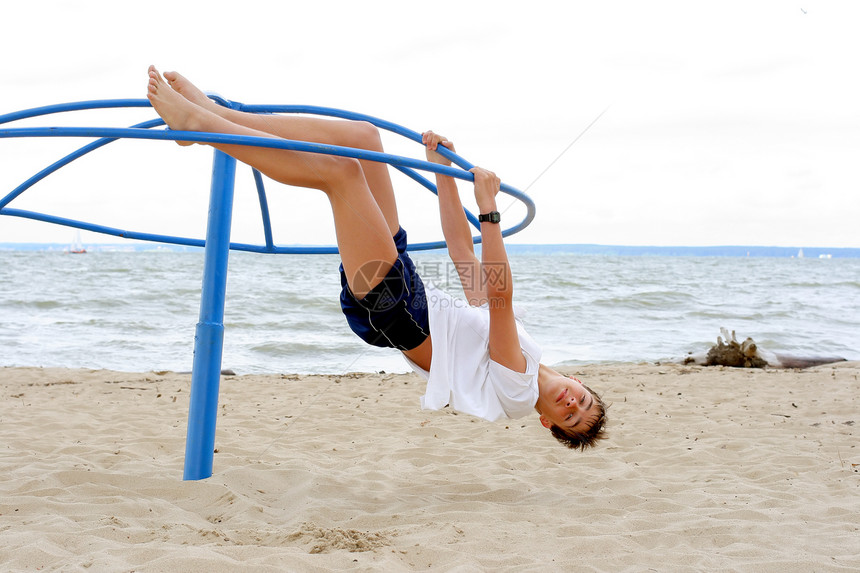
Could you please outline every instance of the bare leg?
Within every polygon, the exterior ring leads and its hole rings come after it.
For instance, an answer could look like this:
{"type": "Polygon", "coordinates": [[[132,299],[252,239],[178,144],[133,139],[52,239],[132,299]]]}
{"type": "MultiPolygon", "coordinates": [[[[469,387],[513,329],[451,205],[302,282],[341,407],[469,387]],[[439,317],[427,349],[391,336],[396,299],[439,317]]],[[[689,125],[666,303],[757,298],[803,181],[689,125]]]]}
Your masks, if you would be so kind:
{"type": "MultiPolygon", "coordinates": [[[[339,250],[350,288],[357,298],[361,298],[384,277],[397,257],[397,253],[389,226],[367,183],[363,169],[357,160],[346,158],[276,149],[234,145],[213,144],[214,147],[257,169],[272,179],[289,185],[319,189],[328,195],[333,213],[339,250]]],[[[158,113],[172,129],[233,134],[274,138],[271,134],[232,122],[186,99],[168,85],[153,66],[149,69],[148,98],[158,113]]]]}
{"type": "MultiPolygon", "coordinates": [[[[229,109],[217,104],[186,78],[177,72],[165,72],[164,77],[175,90],[188,100],[234,123],[286,139],[344,146],[382,152],[383,148],[379,133],[375,126],[365,122],[339,121],[300,116],[270,115],[254,114],[229,109]]],[[[392,236],[399,230],[399,220],[394,192],[387,165],[383,163],[361,160],[360,164],[364,172],[366,181],[388,224],[392,236]]]]}

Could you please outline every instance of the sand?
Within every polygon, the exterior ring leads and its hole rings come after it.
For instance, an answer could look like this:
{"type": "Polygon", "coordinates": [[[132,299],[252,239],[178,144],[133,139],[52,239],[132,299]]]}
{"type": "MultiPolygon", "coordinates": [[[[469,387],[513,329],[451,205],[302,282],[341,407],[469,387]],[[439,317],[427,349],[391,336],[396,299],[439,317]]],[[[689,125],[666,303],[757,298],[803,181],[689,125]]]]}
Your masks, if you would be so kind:
{"type": "Polygon", "coordinates": [[[596,450],[581,454],[559,447],[533,417],[493,424],[450,411],[426,412],[417,405],[424,384],[413,374],[322,376],[227,376],[222,381],[213,478],[182,482],[190,375],[28,368],[0,368],[0,570],[127,571],[558,571],[857,571],[860,567],[859,362],[799,370],[748,370],[663,364],[593,365],[569,369],[611,401],[609,438],[596,450]]]}

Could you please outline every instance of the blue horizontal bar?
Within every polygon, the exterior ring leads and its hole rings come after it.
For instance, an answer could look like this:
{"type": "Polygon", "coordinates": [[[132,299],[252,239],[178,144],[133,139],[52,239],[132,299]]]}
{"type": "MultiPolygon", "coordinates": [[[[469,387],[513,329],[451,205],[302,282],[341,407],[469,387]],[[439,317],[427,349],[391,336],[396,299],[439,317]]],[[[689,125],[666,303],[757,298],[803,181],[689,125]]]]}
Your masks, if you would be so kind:
{"type": "Polygon", "coordinates": [[[66,127],[0,128],[0,138],[51,137],[86,137],[166,140],[229,145],[239,145],[325,154],[386,163],[434,172],[472,182],[475,177],[470,172],[422,160],[375,151],[318,143],[263,137],[175,130],[155,130],[135,128],[66,127]]]}
{"type": "Polygon", "coordinates": [[[56,104],[38,107],[0,115],[0,125],[13,121],[46,115],[66,112],[96,109],[117,108],[144,107],[151,107],[150,102],[146,99],[141,99],[122,99],[96,100],[56,104]]]}

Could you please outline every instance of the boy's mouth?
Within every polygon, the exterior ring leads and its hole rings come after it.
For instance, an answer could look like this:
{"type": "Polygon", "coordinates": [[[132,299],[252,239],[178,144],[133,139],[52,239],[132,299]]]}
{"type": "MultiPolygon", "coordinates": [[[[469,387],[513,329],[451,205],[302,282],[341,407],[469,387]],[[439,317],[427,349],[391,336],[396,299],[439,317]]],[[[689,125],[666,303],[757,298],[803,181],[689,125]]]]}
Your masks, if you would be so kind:
{"type": "Polygon", "coordinates": [[[556,402],[557,403],[558,403],[564,398],[568,391],[568,389],[566,388],[561,391],[561,392],[558,396],[556,402]]]}

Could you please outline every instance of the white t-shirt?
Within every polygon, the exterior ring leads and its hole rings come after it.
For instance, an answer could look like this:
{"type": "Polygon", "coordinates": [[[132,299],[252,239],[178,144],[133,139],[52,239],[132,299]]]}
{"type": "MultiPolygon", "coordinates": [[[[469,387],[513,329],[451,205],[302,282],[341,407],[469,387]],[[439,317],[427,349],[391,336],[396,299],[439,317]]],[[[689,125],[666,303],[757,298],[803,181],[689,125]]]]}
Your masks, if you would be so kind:
{"type": "Polygon", "coordinates": [[[527,365],[525,373],[514,371],[491,360],[488,351],[489,329],[489,309],[486,304],[479,307],[471,307],[463,300],[453,297],[429,283],[426,289],[430,329],[433,347],[430,372],[426,371],[407,358],[412,369],[427,380],[426,392],[421,401],[422,409],[438,410],[447,405],[458,411],[492,421],[502,418],[519,418],[533,412],[538,398],[537,376],[542,350],[526,332],[518,318],[516,324],[520,342],[527,365]]]}

